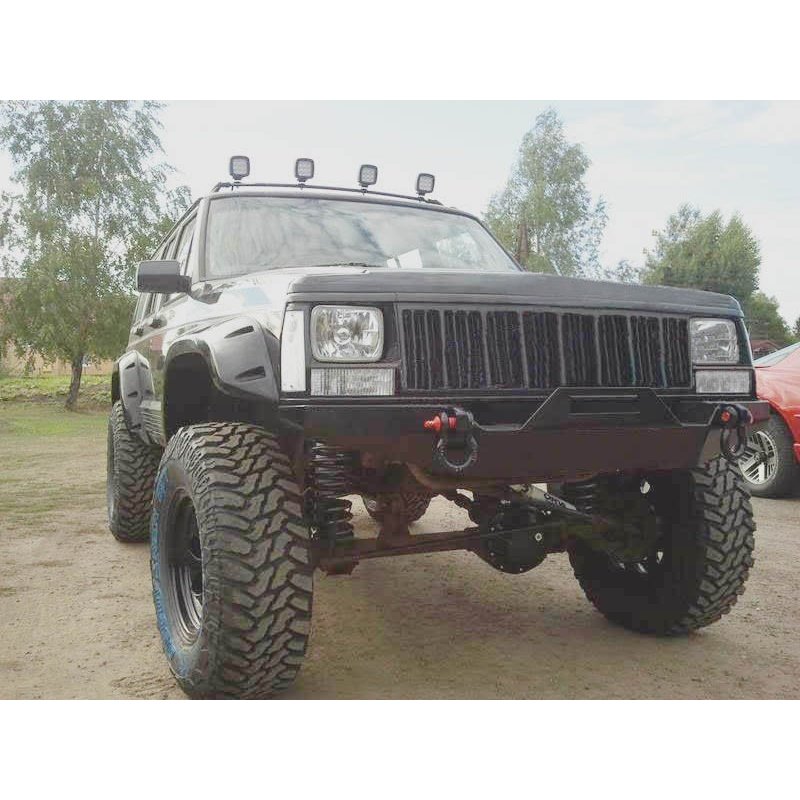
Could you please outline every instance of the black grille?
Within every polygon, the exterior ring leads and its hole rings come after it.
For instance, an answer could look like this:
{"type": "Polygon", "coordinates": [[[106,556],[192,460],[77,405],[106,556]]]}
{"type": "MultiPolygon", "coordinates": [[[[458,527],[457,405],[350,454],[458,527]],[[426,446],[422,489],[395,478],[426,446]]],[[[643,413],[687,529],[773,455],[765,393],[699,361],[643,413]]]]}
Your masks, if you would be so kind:
{"type": "Polygon", "coordinates": [[[659,388],[686,387],[691,383],[688,330],[686,318],[608,313],[592,314],[507,308],[481,308],[459,309],[425,306],[401,307],[400,315],[403,352],[403,389],[411,391],[498,389],[551,389],[560,385],[582,387],[620,387],[639,386],[659,388]]]}

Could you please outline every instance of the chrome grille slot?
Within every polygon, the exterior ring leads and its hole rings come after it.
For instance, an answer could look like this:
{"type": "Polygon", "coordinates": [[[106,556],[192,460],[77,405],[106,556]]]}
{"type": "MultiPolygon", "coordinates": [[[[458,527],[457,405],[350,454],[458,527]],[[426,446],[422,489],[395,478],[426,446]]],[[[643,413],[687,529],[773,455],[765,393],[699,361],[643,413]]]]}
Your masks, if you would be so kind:
{"type": "Polygon", "coordinates": [[[490,311],[486,313],[487,323],[487,344],[491,377],[491,385],[500,388],[519,388],[524,387],[522,341],[519,312],[513,311],[490,311]]]}
{"type": "Polygon", "coordinates": [[[664,361],[666,386],[687,386],[691,384],[691,368],[689,352],[689,343],[688,320],[680,318],[662,318],[665,357],[664,361]]]}
{"type": "Polygon", "coordinates": [[[561,362],[558,338],[559,323],[557,314],[552,312],[538,312],[526,311],[522,313],[523,318],[524,340],[528,370],[528,387],[533,388],[547,388],[560,385],[561,362]]]}
{"type": "Polygon", "coordinates": [[[664,384],[662,365],[662,352],[660,330],[660,323],[658,317],[631,316],[630,320],[632,333],[632,341],[636,374],[635,381],[637,386],[660,387],[664,384]]]}
{"type": "Polygon", "coordinates": [[[584,313],[573,311],[483,306],[454,308],[418,304],[401,306],[399,315],[403,364],[401,390],[411,392],[437,392],[453,390],[549,390],[559,386],[592,387],[686,387],[691,385],[691,367],[689,355],[688,319],[680,317],[628,314],[617,312],[584,313]]]}
{"type": "Polygon", "coordinates": [[[595,329],[595,317],[591,315],[567,313],[561,316],[562,342],[563,346],[565,370],[565,385],[572,386],[598,386],[597,351],[595,329]]]}
{"type": "Polygon", "coordinates": [[[623,315],[603,315],[598,318],[599,341],[600,347],[601,385],[606,386],[631,386],[633,382],[633,359],[631,349],[631,337],[628,325],[628,318],[623,315]]]}

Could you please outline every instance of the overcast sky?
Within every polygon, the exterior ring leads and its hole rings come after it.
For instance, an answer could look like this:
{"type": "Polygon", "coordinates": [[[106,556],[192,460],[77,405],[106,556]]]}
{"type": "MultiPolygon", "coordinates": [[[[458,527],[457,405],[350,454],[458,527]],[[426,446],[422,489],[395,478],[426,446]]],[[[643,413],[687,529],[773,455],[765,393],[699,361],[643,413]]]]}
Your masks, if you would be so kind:
{"type": "MultiPolygon", "coordinates": [[[[607,199],[609,219],[602,245],[602,260],[607,267],[625,258],[641,264],[643,249],[652,245],[652,234],[682,202],[690,202],[706,212],[719,208],[726,216],[738,211],[760,241],[762,254],[761,289],[778,298],[782,313],[790,324],[800,315],[800,285],[797,253],[800,243],[800,103],[796,102],[446,102],[170,102],[162,113],[162,137],[167,160],[177,168],[176,182],[186,182],[196,197],[227,176],[227,158],[234,153],[251,156],[253,180],[291,181],[294,158],[304,156],[316,159],[315,182],[354,185],[358,164],[371,162],[379,167],[378,189],[409,192],[419,171],[433,172],[437,179],[435,196],[447,204],[482,214],[491,195],[504,185],[521,140],[540,111],[552,104],[564,120],[567,138],[581,143],[593,163],[586,178],[591,192],[607,199]]],[[[8,160],[0,161],[0,184],[7,184],[8,160]]]]}

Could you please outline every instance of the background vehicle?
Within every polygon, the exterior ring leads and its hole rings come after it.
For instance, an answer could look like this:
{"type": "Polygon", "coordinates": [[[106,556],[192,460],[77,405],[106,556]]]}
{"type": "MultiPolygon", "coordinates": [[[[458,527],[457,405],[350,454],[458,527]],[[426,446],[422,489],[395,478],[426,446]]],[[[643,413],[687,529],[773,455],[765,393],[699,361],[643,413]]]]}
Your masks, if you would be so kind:
{"type": "Polygon", "coordinates": [[[750,434],[746,452],[739,462],[746,484],[752,494],[761,497],[779,497],[787,495],[800,488],[800,343],[796,343],[755,361],[756,383],[758,397],[769,402],[771,409],[770,422],[763,428],[750,434]]]}
{"type": "Polygon", "coordinates": [[[683,634],[716,621],[734,605],[752,566],[754,522],[734,456],[749,427],[767,420],[768,404],[754,399],[753,373],[740,306],[730,297],[698,291],[578,280],[523,272],[477,218],[427,199],[434,176],[419,175],[416,198],[370,191],[378,169],[362,165],[359,190],[306,186],[315,169],[307,158],[296,162],[297,184],[242,184],[250,163],[238,156],[231,163],[232,181],[195,203],[137,275],[141,294],[127,350],[116,365],[109,439],[109,514],[113,534],[123,540],[150,539],[156,617],[170,668],[191,696],[263,697],[287,686],[298,672],[310,631],[314,570],[346,575],[365,559],[466,548],[503,573],[521,574],[540,564],[549,553],[566,552],[590,601],[610,620],[634,630],[663,635],[683,634]],[[408,527],[438,494],[467,509],[474,528],[412,535],[408,527]],[[373,539],[354,538],[348,495],[361,494],[380,528],[373,539]],[[540,482],[558,482],[560,496],[536,488],[540,482]]]}

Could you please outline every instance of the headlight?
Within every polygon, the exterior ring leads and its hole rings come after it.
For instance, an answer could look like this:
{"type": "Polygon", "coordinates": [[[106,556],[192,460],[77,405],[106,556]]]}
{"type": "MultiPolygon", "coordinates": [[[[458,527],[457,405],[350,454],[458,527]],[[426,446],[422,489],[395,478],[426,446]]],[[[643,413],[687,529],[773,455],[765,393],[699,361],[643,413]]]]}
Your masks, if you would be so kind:
{"type": "Polygon", "coordinates": [[[725,319],[693,319],[690,323],[691,357],[694,364],[716,363],[739,363],[739,351],[737,331],[733,321],[725,319]]]}
{"type": "Polygon", "coordinates": [[[381,359],[383,348],[383,320],[382,313],[378,308],[343,306],[331,306],[321,305],[314,308],[311,315],[311,347],[314,358],[320,361],[373,362],[381,359]]]}

